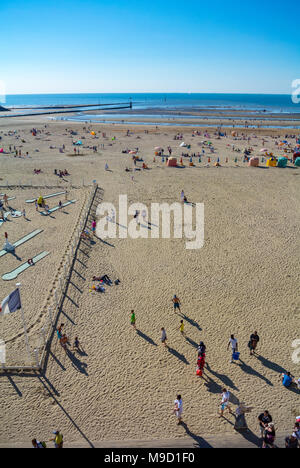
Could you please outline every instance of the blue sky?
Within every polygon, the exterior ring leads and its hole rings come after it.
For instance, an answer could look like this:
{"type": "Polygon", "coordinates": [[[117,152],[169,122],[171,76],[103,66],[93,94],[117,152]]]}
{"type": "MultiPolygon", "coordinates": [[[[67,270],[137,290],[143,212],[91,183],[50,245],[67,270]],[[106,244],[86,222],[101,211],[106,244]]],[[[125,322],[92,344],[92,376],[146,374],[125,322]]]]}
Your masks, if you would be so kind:
{"type": "Polygon", "coordinates": [[[127,0],[60,0],[3,0],[0,4],[1,32],[0,51],[0,80],[5,81],[7,94],[23,93],[106,92],[207,92],[291,93],[291,81],[300,77],[300,39],[299,34],[300,2],[276,0],[271,1],[255,0],[247,2],[238,1],[166,0],[161,1],[127,0]]]}

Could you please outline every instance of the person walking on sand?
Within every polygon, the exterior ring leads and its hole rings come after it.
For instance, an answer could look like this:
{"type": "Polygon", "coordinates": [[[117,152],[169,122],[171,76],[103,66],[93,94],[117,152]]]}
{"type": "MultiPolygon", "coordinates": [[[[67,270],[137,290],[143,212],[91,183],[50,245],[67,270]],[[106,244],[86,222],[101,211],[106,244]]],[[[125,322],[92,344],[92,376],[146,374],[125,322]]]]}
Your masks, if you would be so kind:
{"type": "Polygon", "coordinates": [[[67,349],[68,339],[66,335],[67,334],[63,334],[61,338],[60,339],[60,343],[62,347],[65,351],[66,353],[67,351],[67,349]]]}
{"type": "Polygon", "coordinates": [[[181,395],[177,395],[177,397],[174,402],[174,409],[173,411],[176,416],[177,420],[177,425],[180,425],[182,422],[182,420],[183,404],[181,395]]]}
{"type": "Polygon", "coordinates": [[[220,408],[221,411],[220,412],[219,418],[222,418],[224,413],[225,409],[228,409],[229,413],[232,414],[231,408],[229,404],[230,396],[230,392],[226,389],[224,388],[222,392],[222,398],[220,408]]]}
{"type": "Polygon", "coordinates": [[[62,336],[62,330],[64,326],[64,323],[61,323],[58,329],[58,331],[62,336]]]}
{"type": "Polygon", "coordinates": [[[83,349],[78,339],[78,337],[75,337],[73,347],[73,352],[77,351],[78,352],[83,352],[83,349]]]}
{"type": "Polygon", "coordinates": [[[136,317],[134,311],[135,310],[131,310],[131,315],[130,322],[131,320],[131,325],[136,331],[136,317]]]}
{"type": "Polygon", "coordinates": [[[161,341],[164,347],[168,346],[167,345],[166,343],[167,339],[166,331],[163,326],[161,329],[161,341]]]}
{"type": "Polygon", "coordinates": [[[198,356],[200,356],[204,354],[206,354],[206,346],[202,340],[199,344],[198,349],[197,347],[198,356]]]}
{"type": "Polygon", "coordinates": [[[95,237],[96,225],[96,221],[95,218],[92,222],[92,232],[95,237]]]}
{"type": "Polygon", "coordinates": [[[257,331],[255,331],[252,335],[251,333],[250,339],[248,345],[248,346],[250,350],[250,356],[253,356],[257,347],[257,345],[260,339],[257,333],[257,331]]]}
{"type": "Polygon", "coordinates": [[[297,437],[293,434],[291,435],[286,437],[285,440],[285,448],[289,449],[292,448],[296,449],[299,448],[299,445],[297,437]]]}
{"type": "Polygon", "coordinates": [[[231,363],[233,363],[233,354],[237,352],[238,352],[238,342],[234,335],[231,335],[231,337],[228,343],[227,350],[231,344],[232,352],[232,356],[230,362],[231,363]]]}
{"type": "Polygon", "coordinates": [[[184,324],[183,320],[180,321],[180,325],[179,329],[181,334],[184,335],[185,334],[184,331],[184,324]]]}
{"type": "Polygon", "coordinates": [[[276,433],[274,424],[271,422],[266,426],[264,435],[262,448],[275,448],[275,445],[276,433]]]}
{"type": "Polygon", "coordinates": [[[175,294],[172,301],[173,301],[174,312],[175,311],[177,310],[175,309],[179,309],[179,311],[181,311],[180,306],[180,301],[179,299],[175,294]]]}
{"type": "Polygon", "coordinates": [[[265,430],[268,424],[272,422],[272,417],[269,412],[269,411],[266,410],[258,416],[259,425],[261,437],[263,440],[265,430]]]}
{"type": "Polygon", "coordinates": [[[54,439],[49,440],[54,442],[54,447],[57,448],[63,448],[63,436],[61,432],[59,431],[53,431],[54,436],[55,435],[54,439]]]}
{"type": "Polygon", "coordinates": [[[200,373],[203,373],[205,365],[205,354],[203,353],[198,356],[197,363],[197,371],[198,369],[202,372],[200,373]]]}

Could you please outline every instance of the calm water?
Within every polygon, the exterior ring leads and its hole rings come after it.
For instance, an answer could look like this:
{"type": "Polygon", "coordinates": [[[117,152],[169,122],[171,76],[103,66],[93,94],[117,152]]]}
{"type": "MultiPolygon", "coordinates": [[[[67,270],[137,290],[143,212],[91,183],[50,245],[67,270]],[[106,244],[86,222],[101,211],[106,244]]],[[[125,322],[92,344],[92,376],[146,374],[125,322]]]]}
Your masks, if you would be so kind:
{"type": "Polygon", "coordinates": [[[124,104],[132,101],[134,109],[160,108],[164,109],[173,108],[203,108],[251,110],[273,112],[289,112],[300,113],[300,104],[294,104],[290,95],[246,94],[195,94],[197,93],[186,94],[173,93],[165,94],[150,93],[146,94],[139,93],[137,94],[132,93],[130,94],[52,94],[30,95],[7,95],[4,106],[11,107],[52,106],[56,105],[87,104],[124,104]]]}
{"type": "MultiPolygon", "coordinates": [[[[216,124],[196,123],[186,123],[170,121],[168,123],[164,122],[154,121],[149,121],[145,122],[141,121],[112,120],[106,119],[99,120],[97,114],[92,116],[58,117],[50,117],[50,119],[64,121],[75,121],[95,123],[117,124],[136,125],[142,125],[147,126],[151,125],[160,126],[175,126],[199,128],[206,128],[211,127],[215,128],[216,124]]],[[[300,126],[297,125],[293,126],[283,126],[273,125],[259,125],[259,128],[271,128],[296,129],[300,129],[300,126]]],[[[219,126],[222,128],[232,128],[232,124],[223,124],[219,126]]],[[[234,128],[245,128],[245,125],[234,124],[234,128]]],[[[258,125],[248,125],[247,128],[258,128],[258,125]]],[[[154,117],[157,119],[157,116],[154,117]]]]}

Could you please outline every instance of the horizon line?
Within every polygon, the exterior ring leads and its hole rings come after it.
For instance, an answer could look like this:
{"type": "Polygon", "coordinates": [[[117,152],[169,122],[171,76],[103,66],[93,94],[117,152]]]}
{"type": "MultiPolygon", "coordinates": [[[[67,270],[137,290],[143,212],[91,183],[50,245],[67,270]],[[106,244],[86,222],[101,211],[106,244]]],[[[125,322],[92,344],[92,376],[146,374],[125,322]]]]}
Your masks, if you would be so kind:
{"type": "Polygon", "coordinates": [[[34,95],[60,95],[83,94],[93,94],[97,95],[102,94],[119,94],[117,95],[124,94],[162,94],[166,95],[171,94],[185,94],[189,95],[200,94],[204,94],[237,95],[261,95],[284,96],[290,96],[292,93],[273,93],[251,92],[177,92],[172,92],[170,91],[166,92],[160,91],[152,92],[145,91],[141,92],[130,91],[126,92],[60,92],[26,93],[20,93],[6,94],[6,96],[20,96],[29,95],[27,96],[34,95]]]}

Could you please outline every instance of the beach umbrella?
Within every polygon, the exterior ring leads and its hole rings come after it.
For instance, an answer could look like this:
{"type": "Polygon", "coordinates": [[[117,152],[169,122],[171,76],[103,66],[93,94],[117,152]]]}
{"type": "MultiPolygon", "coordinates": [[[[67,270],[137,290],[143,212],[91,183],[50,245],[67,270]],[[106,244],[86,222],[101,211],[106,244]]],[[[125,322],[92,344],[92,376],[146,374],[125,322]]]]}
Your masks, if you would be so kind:
{"type": "Polygon", "coordinates": [[[269,149],[263,148],[259,151],[261,152],[265,152],[264,153],[269,151],[267,150],[269,149]]]}
{"type": "Polygon", "coordinates": [[[95,136],[95,132],[93,131],[92,130],[91,135],[95,136]]]}
{"type": "Polygon", "coordinates": [[[155,147],[154,149],[157,151],[161,151],[162,149],[162,147],[155,147]]]}
{"type": "Polygon", "coordinates": [[[76,142],[75,145],[82,145],[82,140],[81,142],[80,140],[76,142]]]}

